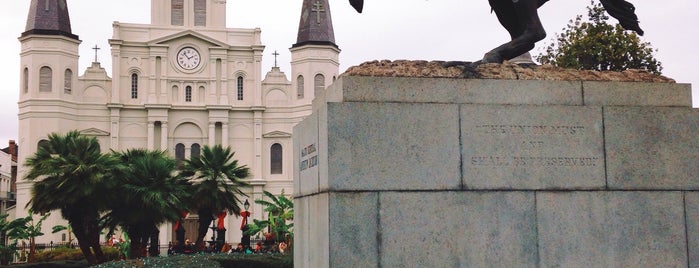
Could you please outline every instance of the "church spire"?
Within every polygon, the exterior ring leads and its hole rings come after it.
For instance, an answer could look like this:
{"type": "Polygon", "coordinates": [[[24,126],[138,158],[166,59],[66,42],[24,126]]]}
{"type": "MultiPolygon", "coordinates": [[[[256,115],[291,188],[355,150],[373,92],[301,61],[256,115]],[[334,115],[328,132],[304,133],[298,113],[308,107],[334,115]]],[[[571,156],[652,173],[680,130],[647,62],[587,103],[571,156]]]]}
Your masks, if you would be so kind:
{"type": "Polygon", "coordinates": [[[317,45],[330,45],[336,47],[330,9],[328,0],[304,0],[300,20],[297,41],[292,47],[297,47],[310,44],[317,45]]]}
{"type": "Polygon", "coordinates": [[[59,35],[78,40],[78,36],[73,34],[72,33],[69,14],[67,6],[66,0],[31,0],[31,2],[25,30],[22,34],[22,37],[34,34],[43,35],[59,35]]]}

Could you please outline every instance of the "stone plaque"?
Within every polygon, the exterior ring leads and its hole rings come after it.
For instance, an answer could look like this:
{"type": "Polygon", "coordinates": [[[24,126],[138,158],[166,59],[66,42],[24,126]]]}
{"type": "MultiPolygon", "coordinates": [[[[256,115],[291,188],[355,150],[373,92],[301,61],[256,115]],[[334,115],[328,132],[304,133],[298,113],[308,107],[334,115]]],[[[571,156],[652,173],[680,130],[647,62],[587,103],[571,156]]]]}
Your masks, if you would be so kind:
{"type": "Polygon", "coordinates": [[[301,122],[294,127],[294,133],[293,137],[294,143],[294,172],[297,179],[294,180],[294,193],[296,196],[313,194],[319,192],[319,173],[318,166],[321,162],[319,158],[320,157],[318,133],[318,116],[315,114],[308,117],[308,119],[301,122]]]}
{"type": "Polygon", "coordinates": [[[584,189],[601,188],[605,186],[604,158],[602,128],[602,113],[600,107],[558,106],[512,106],[464,105],[461,110],[463,178],[465,187],[471,189],[584,189]]]}

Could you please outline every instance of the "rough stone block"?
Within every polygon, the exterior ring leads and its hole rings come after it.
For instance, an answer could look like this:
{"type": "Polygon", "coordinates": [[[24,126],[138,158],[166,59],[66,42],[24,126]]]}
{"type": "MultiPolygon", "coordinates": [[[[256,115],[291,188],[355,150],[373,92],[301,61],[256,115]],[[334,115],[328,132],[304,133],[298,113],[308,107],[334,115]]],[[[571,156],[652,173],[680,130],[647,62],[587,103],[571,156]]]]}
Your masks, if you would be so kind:
{"type": "Polygon", "coordinates": [[[321,193],[311,197],[309,205],[309,209],[312,211],[309,225],[310,231],[310,244],[315,246],[311,248],[310,257],[310,267],[329,267],[329,254],[330,250],[329,237],[330,228],[329,223],[329,198],[327,193],[321,193]]]}
{"type": "Polygon", "coordinates": [[[369,193],[366,192],[362,193],[329,193],[330,234],[330,245],[334,246],[330,253],[330,262],[333,267],[378,267],[379,263],[378,248],[378,215],[379,211],[378,202],[378,192],[373,192],[369,193]]]}
{"type": "Polygon", "coordinates": [[[327,135],[328,145],[328,163],[334,163],[329,167],[327,178],[330,190],[344,191],[379,190],[439,190],[460,188],[460,165],[458,117],[458,106],[441,104],[370,103],[328,103],[328,131],[327,135]]]}
{"type": "Polygon", "coordinates": [[[554,81],[520,80],[474,79],[429,78],[380,77],[358,76],[342,76],[327,90],[326,97],[328,102],[399,102],[422,103],[444,103],[509,104],[552,105],[582,105],[581,83],[577,81],[554,81]]]}
{"type": "Polygon", "coordinates": [[[305,245],[294,247],[294,262],[297,267],[329,267],[329,235],[328,198],[328,194],[317,194],[294,199],[295,214],[294,219],[294,243],[297,245],[305,245]]]}
{"type": "Polygon", "coordinates": [[[699,267],[699,193],[695,192],[686,192],[685,195],[685,200],[687,224],[688,245],[689,259],[689,267],[699,267]]]}
{"type": "Polygon", "coordinates": [[[686,108],[648,107],[605,107],[604,111],[605,123],[605,137],[607,157],[608,180],[609,188],[614,189],[671,189],[694,190],[699,189],[699,139],[697,135],[699,131],[699,110],[686,108]]]}
{"type": "Polygon", "coordinates": [[[685,267],[687,263],[683,202],[682,193],[678,192],[545,192],[537,194],[538,227],[541,267],[685,267]]]}
{"type": "Polygon", "coordinates": [[[605,184],[603,139],[602,132],[602,115],[600,107],[561,106],[512,106],[490,105],[462,105],[461,116],[464,186],[469,189],[588,189],[603,188],[605,184]]]}
{"type": "Polygon", "coordinates": [[[627,82],[617,82],[583,81],[584,101],[585,105],[606,106],[667,106],[688,107],[692,107],[691,84],[661,83],[627,82]]]}
{"type": "MultiPolygon", "coordinates": [[[[304,245],[310,245],[310,214],[311,212],[308,206],[309,197],[304,197],[302,198],[294,198],[294,221],[294,240],[295,244],[304,245]]],[[[294,263],[300,267],[309,267],[310,261],[309,251],[312,250],[310,246],[300,246],[294,248],[294,263]]]]}
{"type": "Polygon", "coordinates": [[[534,193],[508,192],[477,193],[473,192],[382,192],[379,197],[380,203],[381,249],[381,267],[537,267],[536,221],[534,193]]]}

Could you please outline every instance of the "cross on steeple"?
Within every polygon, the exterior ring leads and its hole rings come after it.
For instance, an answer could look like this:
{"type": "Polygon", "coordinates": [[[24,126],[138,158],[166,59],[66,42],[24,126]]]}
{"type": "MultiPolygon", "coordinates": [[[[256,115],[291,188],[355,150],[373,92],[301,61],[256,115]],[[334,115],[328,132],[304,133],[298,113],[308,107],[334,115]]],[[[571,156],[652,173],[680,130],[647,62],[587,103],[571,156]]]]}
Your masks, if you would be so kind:
{"type": "Polygon", "coordinates": [[[98,50],[100,50],[100,48],[96,45],[94,45],[96,46],[91,49],[95,50],[95,57],[94,62],[98,62],[98,50]]]}
{"type": "Polygon", "coordinates": [[[291,47],[297,47],[310,44],[317,45],[329,45],[338,48],[336,47],[331,14],[331,8],[329,0],[303,0],[296,43],[291,47]]]}
{"type": "Polygon", "coordinates": [[[324,11],[323,6],[320,1],[316,1],[313,5],[312,12],[316,12],[317,21],[317,25],[321,23],[321,12],[325,12],[325,9],[324,11]]]}
{"type": "Polygon", "coordinates": [[[274,53],[271,54],[274,55],[275,59],[274,63],[274,67],[278,67],[277,62],[277,57],[280,55],[275,49],[274,53]]]}

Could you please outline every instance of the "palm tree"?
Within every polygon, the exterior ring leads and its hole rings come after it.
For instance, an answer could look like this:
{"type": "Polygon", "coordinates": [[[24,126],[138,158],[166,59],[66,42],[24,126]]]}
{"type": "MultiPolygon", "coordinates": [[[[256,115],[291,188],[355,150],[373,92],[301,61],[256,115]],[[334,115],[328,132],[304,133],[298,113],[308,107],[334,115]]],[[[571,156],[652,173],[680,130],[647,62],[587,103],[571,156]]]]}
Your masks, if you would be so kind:
{"type": "Polygon", "coordinates": [[[34,183],[32,190],[32,196],[27,206],[34,212],[48,212],[54,210],[60,210],[62,217],[68,220],[78,241],[81,250],[90,265],[106,261],[100,246],[100,214],[105,211],[107,194],[112,186],[107,177],[118,164],[117,159],[110,155],[101,153],[99,144],[96,138],[83,136],[76,131],[71,131],[64,135],[53,133],[49,135],[47,142],[41,143],[34,155],[28,158],[26,165],[30,169],[25,178],[34,183]]]}
{"type": "Polygon", "coordinates": [[[284,191],[282,189],[281,195],[275,196],[269,192],[263,191],[264,195],[272,201],[260,200],[255,200],[255,203],[265,206],[264,211],[268,212],[268,220],[259,220],[253,219],[254,223],[248,225],[245,233],[252,236],[255,235],[266,228],[272,233],[273,237],[277,242],[282,241],[289,243],[286,234],[293,236],[292,227],[293,229],[293,215],[294,211],[293,206],[293,202],[284,195],[284,191]]]}
{"type": "Polygon", "coordinates": [[[241,189],[245,187],[249,187],[249,183],[242,181],[250,175],[249,168],[244,165],[239,167],[238,160],[233,159],[235,153],[231,151],[230,147],[223,148],[220,144],[212,147],[204,146],[199,157],[194,157],[185,161],[183,174],[190,178],[190,182],[193,184],[192,199],[195,203],[192,208],[197,210],[199,218],[199,225],[196,245],[201,249],[204,245],[203,241],[209,225],[214,220],[214,215],[226,210],[237,215],[240,213],[241,209],[239,205],[241,202],[239,196],[247,196],[241,189]]]}
{"type": "Polygon", "coordinates": [[[123,153],[114,153],[122,162],[126,168],[115,174],[115,180],[118,181],[117,195],[111,195],[115,198],[109,205],[110,211],[105,217],[109,225],[113,230],[118,224],[127,233],[131,240],[131,251],[129,255],[132,259],[142,257],[150,239],[151,244],[150,251],[151,255],[157,255],[159,250],[158,235],[158,226],[164,222],[177,220],[181,211],[187,207],[189,185],[186,180],[175,175],[176,161],[168,156],[162,151],[151,151],[143,149],[131,149],[123,153]]]}

